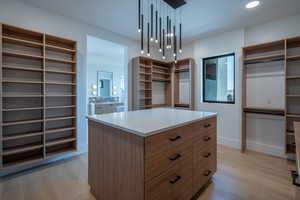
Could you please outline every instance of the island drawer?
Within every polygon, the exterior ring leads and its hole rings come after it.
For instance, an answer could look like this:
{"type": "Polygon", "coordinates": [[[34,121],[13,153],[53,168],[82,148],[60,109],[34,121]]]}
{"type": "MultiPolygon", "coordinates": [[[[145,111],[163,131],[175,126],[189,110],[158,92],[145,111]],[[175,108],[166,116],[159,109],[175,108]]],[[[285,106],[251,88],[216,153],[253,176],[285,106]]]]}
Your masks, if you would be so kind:
{"type": "Polygon", "coordinates": [[[145,189],[146,191],[146,200],[190,200],[193,195],[193,179],[192,175],[193,171],[192,164],[191,160],[186,160],[180,165],[176,165],[166,172],[150,181],[146,183],[145,189]]]}
{"type": "Polygon", "coordinates": [[[204,149],[210,146],[212,146],[216,145],[216,131],[214,130],[210,130],[208,131],[198,135],[194,139],[194,145],[197,151],[201,151],[201,149],[204,149]]]}
{"type": "Polygon", "coordinates": [[[213,156],[209,159],[204,161],[200,163],[201,162],[197,163],[197,162],[192,165],[194,166],[193,173],[193,192],[196,193],[202,188],[215,173],[217,169],[217,163],[216,156],[213,156]]]}
{"type": "Polygon", "coordinates": [[[196,147],[194,146],[193,156],[194,164],[198,164],[211,162],[211,160],[216,161],[217,155],[217,153],[216,146],[211,145],[211,146],[208,147],[200,150],[196,147]]]}
{"type": "Polygon", "coordinates": [[[214,118],[210,118],[202,121],[197,122],[193,124],[193,130],[196,135],[202,134],[208,131],[216,130],[217,126],[216,128],[217,120],[215,116],[214,118]]]}
{"type": "Polygon", "coordinates": [[[193,126],[191,125],[181,127],[177,128],[151,136],[145,138],[145,154],[146,159],[147,159],[155,155],[155,154],[159,154],[173,148],[179,148],[182,146],[186,146],[192,143],[193,139],[193,126]]]}
{"type": "Polygon", "coordinates": [[[187,160],[193,160],[193,148],[192,144],[187,146],[183,145],[177,148],[171,148],[161,153],[157,154],[156,154],[145,160],[145,178],[146,180],[150,180],[153,178],[158,176],[172,167],[176,165],[179,165],[187,160]]]}

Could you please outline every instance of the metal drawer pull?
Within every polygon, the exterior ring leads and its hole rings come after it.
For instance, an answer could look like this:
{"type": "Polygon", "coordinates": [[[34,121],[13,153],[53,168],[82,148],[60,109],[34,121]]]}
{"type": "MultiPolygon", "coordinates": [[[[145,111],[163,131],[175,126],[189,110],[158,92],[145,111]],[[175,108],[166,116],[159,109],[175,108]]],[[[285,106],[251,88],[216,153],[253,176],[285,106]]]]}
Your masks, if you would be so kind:
{"type": "Polygon", "coordinates": [[[204,141],[208,141],[211,140],[211,137],[207,136],[204,138],[204,141]]]}
{"type": "Polygon", "coordinates": [[[204,128],[208,128],[211,127],[211,124],[206,124],[205,123],[204,128]]]}
{"type": "Polygon", "coordinates": [[[174,184],[181,179],[181,176],[178,176],[173,180],[168,181],[171,183],[169,184],[174,184]]]}
{"type": "Polygon", "coordinates": [[[203,156],[206,158],[207,158],[211,156],[211,153],[207,153],[207,154],[203,156]]]}
{"type": "Polygon", "coordinates": [[[169,140],[173,142],[179,139],[181,139],[181,136],[178,136],[174,138],[169,138],[169,140]]]}
{"type": "Polygon", "coordinates": [[[212,172],[211,170],[207,170],[203,175],[205,176],[209,176],[212,172]]]}
{"type": "Polygon", "coordinates": [[[181,156],[181,154],[178,154],[174,157],[170,157],[169,160],[174,161],[180,158],[181,156]]]}

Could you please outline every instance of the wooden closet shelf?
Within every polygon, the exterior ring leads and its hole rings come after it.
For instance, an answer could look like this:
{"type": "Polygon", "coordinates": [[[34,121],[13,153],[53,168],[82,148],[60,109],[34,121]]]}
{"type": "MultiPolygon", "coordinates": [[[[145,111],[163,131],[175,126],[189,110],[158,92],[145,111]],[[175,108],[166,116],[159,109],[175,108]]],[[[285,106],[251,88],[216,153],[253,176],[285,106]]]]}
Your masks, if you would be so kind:
{"type": "Polygon", "coordinates": [[[37,119],[35,120],[26,120],[11,122],[5,122],[1,125],[5,126],[9,126],[20,125],[27,124],[36,123],[43,122],[43,120],[41,119],[37,119]]]}
{"type": "Polygon", "coordinates": [[[189,72],[189,68],[185,68],[183,69],[177,69],[176,68],[175,73],[185,72],[189,72]]]}
{"type": "Polygon", "coordinates": [[[3,36],[2,39],[3,37],[3,42],[5,42],[21,45],[33,47],[41,47],[39,48],[43,47],[43,43],[40,43],[27,40],[21,39],[16,38],[7,36],[3,36]]]}
{"type": "Polygon", "coordinates": [[[140,67],[143,68],[151,69],[151,66],[147,65],[140,64],[140,67]]]}
{"type": "Polygon", "coordinates": [[[155,65],[152,65],[152,67],[158,69],[165,70],[169,71],[170,69],[168,67],[164,67],[155,65]]]}
{"type": "Polygon", "coordinates": [[[46,153],[46,157],[47,159],[50,158],[65,154],[76,152],[76,149],[74,148],[65,148],[67,149],[62,149],[58,151],[48,152],[46,153]]]}
{"type": "Polygon", "coordinates": [[[30,133],[27,133],[15,135],[9,136],[3,136],[3,141],[11,140],[20,139],[28,137],[39,136],[45,134],[42,132],[34,132],[30,133]]]}
{"type": "Polygon", "coordinates": [[[287,56],[286,60],[287,58],[287,61],[296,61],[300,60],[300,56],[287,56]]]}
{"type": "Polygon", "coordinates": [[[46,143],[46,147],[54,146],[56,145],[63,144],[76,141],[76,138],[72,137],[73,138],[68,137],[66,138],[64,138],[56,139],[52,141],[47,141],[46,143]]]}
{"type": "Polygon", "coordinates": [[[251,58],[244,58],[244,63],[247,64],[255,64],[259,63],[272,62],[277,61],[284,60],[285,55],[283,54],[278,54],[274,55],[266,56],[262,56],[251,58]]]}
{"type": "Polygon", "coordinates": [[[45,84],[47,84],[52,85],[50,84],[55,85],[76,85],[76,83],[72,83],[62,82],[45,82],[45,84]]]}
{"type": "Polygon", "coordinates": [[[291,79],[300,79],[300,76],[287,76],[286,79],[290,80],[291,79]]]}
{"type": "Polygon", "coordinates": [[[56,121],[61,120],[74,119],[77,117],[75,116],[68,116],[66,117],[58,117],[46,118],[45,121],[56,121]]]}
{"type": "Polygon", "coordinates": [[[31,68],[27,67],[23,67],[9,66],[5,66],[4,64],[3,69],[14,70],[28,71],[39,72],[43,72],[43,69],[31,68]]]}
{"type": "Polygon", "coordinates": [[[57,46],[46,44],[46,49],[53,50],[65,53],[76,53],[76,50],[74,49],[65,48],[57,46]]]}
{"type": "Polygon", "coordinates": [[[28,144],[20,146],[15,146],[17,147],[7,149],[3,149],[3,156],[6,156],[10,155],[24,152],[33,150],[38,149],[43,147],[43,144],[37,143],[35,144],[28,144]]]}
{"type": "Polygon", "coordinates": [[[170,73],[164,72],[154,71],[151,73],[156,74],[166,75],[170,76],[170,73]]]}
{"type": "Polygon", "coordinates": [[[140,80],[140,82],[151,83],[151,81],[149,80],[140,80]]]}
{"type": "Polygon", "coordinates": [[[138,90],[145,91],[152,91],[152,89],[140,89],[138,90]]]}
{"type": "Polygon", "coordinates": [[[14,52],[8,51],[3,51],[3,55],[6,56],[18,57],[23,58],[34,59],[38,60],[42,60],[43,58],[43,56],[33,55],[21,53],[14,52]]]}
{"type": "Polygon", "coordinates": [[[300,97],[300,94],[289,94],[285,96],[288,97],[292,97],[290,98],[295,97],[300,97]]]}
{"type": "Polygon", "coordinates": [[[75,95],[71,94],[47,94],[46,97],[75,97],[78,95],[73,94],[75,95]]]}
{"type": "Polygon", "coordinates": [[[151,73],[141,72],[138,73],[141,75],[148,75],[146,76],[151,75],[151,73]]]}
{"type": "Polygon", "coordinates": [[[75,127],[67,127],[63,128],[51,129],[45,131],[46,134],[49,134],[54,133],[67,131],[74,130],[77,128],[75,127]]]}
{"type": "Polygon", "coordinates": [[[244,107],[244,112],[247,113],[265,114],[274,115],[284,116],[285,115],[285,111],[284,109],[276,108],[270,108],[254,107],[244,107]]]}
{"type": "Polygon", "coordinates": [[[189,108],[191,106],[188,104],[174,104],[175,108],[176,107],[189,108]]]}
{"type": "Polygon", "coordinates": [[[295,136],[293,131],[288,131],[285,133],[289,136],[295,136]]]}
{"type": "Polygon", "coordinates": [[[63,74],[77,75],[76,74],[76,72],[61,71],[58,70],[47,70],[44,72],[50,73],[63,74]]]}
{"type": "Polygon", "coordinates": [[[43,84],[43,82],[39,81],[34,81],[20,80],[7,80],[3,79],[2,82],[5,83],[13,83],[28,84],[43,84]]]}
{"type": "Polygon", "coordinates": [[[42,95],[23,95],[19,94],[21,95],[3,95],[4,98],[40,98],[44,96],[42,95]]]}
{"type": "Polygon", "coordinates": [[[44,160],[43,156],[35,156],[33,157],[29,157],[21,160],[13,161],[12,161],[8,163],[3,163],[3,169],[11,169],[22,166],[33,163],[44,160]]]}
{"type": "Polygon", "coordinates": [[[152,80],[153,81],[168,82],[172,81],[169,79],[167,79],[155,77],[153,77],[152,80]]]}
{"type": "Polygon", "coordinates": [[[3,109],[4,112],[19,111],[24,111],[37,110],[41,110],[45,108],[42,107],[26,107],[22,108],[15,108],[3,109]]]}
{"type": "Polygon", "coordinates": [[[73,64],[77,63],[75,61],[67,60],[55,58],[51,58],[47,57],[46,60],[46,61],[50,61],[62,63],[73,64]]]}
{"type": "Polygon", "coordinates": [[[151,106],[152,108],[161,107],[167,107],[167,104],[152,104],[151,106]]]}
{"type": "Polygon", "coordinates": [[[148,100],[152,99],[152,97],[141,97],[140,100],[148,100]]]}
{"type": "Polygon", "coordinates": [[[67,106],[54,106],[44,108],[46,109],[57,109],[70,108],[74,108],[77,106],[75,105],[69,105],[67,106]]]}
{"type": "Polygon", "coordinates": [[[286,117],[291,118],[300,118],[300,114],[286,114],[286,117]]]}

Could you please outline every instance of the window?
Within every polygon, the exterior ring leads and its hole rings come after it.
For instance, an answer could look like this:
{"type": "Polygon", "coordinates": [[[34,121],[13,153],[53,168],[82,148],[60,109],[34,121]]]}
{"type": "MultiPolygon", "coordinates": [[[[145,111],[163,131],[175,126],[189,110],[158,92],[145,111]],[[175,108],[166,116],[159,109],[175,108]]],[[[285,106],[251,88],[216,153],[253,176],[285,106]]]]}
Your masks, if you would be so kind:
{"type": "Polygon", "coordinates": [[[235,54],[234,54],[229,54],[220,56],[212,57],[203,59],[203,101],[210,103],[226,103],[235,104],[235,54]]]}

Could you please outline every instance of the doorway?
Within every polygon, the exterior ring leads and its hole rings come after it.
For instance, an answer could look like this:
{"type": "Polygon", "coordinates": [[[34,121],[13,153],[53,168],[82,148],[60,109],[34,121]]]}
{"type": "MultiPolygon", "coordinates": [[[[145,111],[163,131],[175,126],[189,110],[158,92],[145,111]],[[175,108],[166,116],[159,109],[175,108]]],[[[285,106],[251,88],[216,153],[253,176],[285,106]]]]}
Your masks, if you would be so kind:
{"type": "Polygon", "coordinates": [[[116,43],[91,36],[87,36],[87,73],[88,109],[89,115],[111,113],[116,112],[120,112],[128,110],[128,86],[127,82],[128,72],[128,64],[127,47],[116,43]]]}

